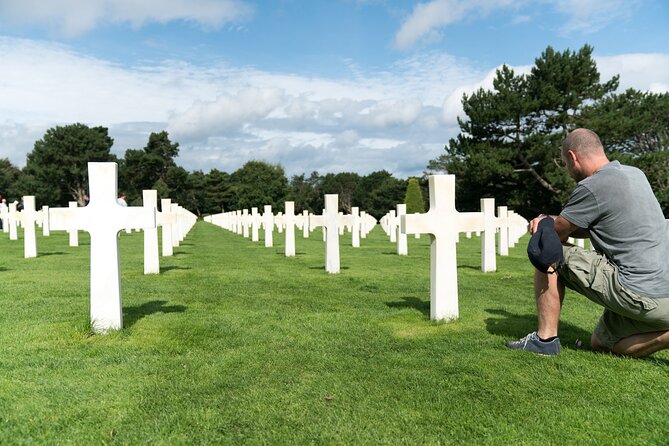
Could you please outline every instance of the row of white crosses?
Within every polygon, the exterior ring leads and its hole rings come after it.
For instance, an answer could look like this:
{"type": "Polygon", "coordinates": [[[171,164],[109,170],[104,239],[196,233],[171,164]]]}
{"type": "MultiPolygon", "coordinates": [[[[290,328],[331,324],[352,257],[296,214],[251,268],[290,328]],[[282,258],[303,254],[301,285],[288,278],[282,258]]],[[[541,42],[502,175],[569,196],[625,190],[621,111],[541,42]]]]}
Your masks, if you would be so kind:
{"type": "MultiPolygon", "coordinates": [[[[152,190],[143,190],[144,206],[155,208],[158,216],[158,224],[163,226],[163,256],[171,256],[173,252],[173,247],[178,247],[183,238],[197,221],[197,217],[169,199],[162,199],[162,212],[157,212],[157,192],[152,190]]],[[[42,226],[44,237],[49,236],[51,227],[49,216],[49,207],[44,205],[41,211],[35,211],[35,196],[23,196],[24,211],[16,211],[14,206],[10,205],[7,213],[8,217],[8,230],[11,240],[18,240],[16,229],[19,223],[24,229],[24,258],[37,257],[37,245],[35,224],[42,226]]],[[[144,237],[145,245],[145,274],[159,274],[157,228],[145,229],[144,237]]],[[[78,246],[78,229],[74,226],[67,229],[69,233],[69,244],[73,247],[78,246]]],[[[77,208],[77,202],[69,202],[69,208],[77,208]]]]}
{"type": "MultiPolygon", "coordinates": [[[[424,214],[411,214],[401,216],[400,231],[405,234],[425,233],[431,235],[430,316],[432,320],[449,320],[459,318],[458,303],[457,266],[456,243],[460,232],[483,232],[482,243],[482,270],[486,272],[496,270],[495,245],[495,230],[500,227],[500,247],[510,239],[516,240],[521,236],[520,229],[521,217],[517,218],[504,207],[498,208],[498,218],[494,214],[494,199],[487,198],[481,199],[481,212],[458,212],[455,207],[455,175],[431,175],[429,179],[430,210],[424,214]],[[513,228],[510,232],[507,228],[513,228]]],[[[528,222],[524,221],[524,234],[528,222]]],[[[508,255],[508,248],[504,255],[508,255]]]]}
{"type": "Polygon", "coordinates": [[[295,256],[295,228],[302,229],[304,238],[308,238],[310,232],[319,227],[323,228],[324,241],[326,245],[326,271],[333,274],[340,272],[339,243],[339,237],[347,227],[352,234],[352,247],[360,247],[360,238],[365,238],[376,224],[376,219],[353,206],[351,215],[346,215],[338,212],[338,195],[329,193],[325,198],[325,209],[322,215],[314,215],[305,210],[301,214],[295,215],[294,210],[294,202],[290,201],[285,202],[284,213],[273,214],[271,206],[265,205],[263,215],[258,214],[257,208],[252,208],[250,213],[246,210],[230,211],[205,217],[206,221],[238,234],[248,237],[248,229],[249,225],[252,241],[258,241],[258,230],[262,226],[265,232],[264,238],[266,247],[271,247],[273,243],[273,237],[272,233],[275,226],[279,232],[285,231],[285,256],[295,256]]]}
{"type": "Polygon", "coordinates": [[[144,230],[145,274],[159,274],[157,227],[157,222],[163,225],[163,255],[172,255],[172,248],[177,246],[197,220],[196,216],[167,199],[162,199],[162,212],[157,211],[157,191],[144,191],[144,207],[123,207],[117,203],[117,164],[92,162],[88,164],[91,202],[85,207],[77,207],[76,202],[71,202],[68,208],[44,208],[39,213],[35,209],[35,196],[23,196],[24,210],[16,213],[14,202],[10,207],[8,215],[10,234],[17,221],[21,221],[24,231],[26,257],[36,257],[35,223],[41,223],[47,237],[50,230],[70,230],[70,244],[78,244],[77,230],[84,230],[90,233],[91,244],[90,265],[90,317],[92,329],[100,334],[122,327],[122,310],[118,242],[117,235],[121,229],[140,228],[144,230]]]}
{"type": "MultiPolygon", "coordinates": [[[[505,206],[498,206],[496,218],[494,214],[495,210],[494,198],[481,199],[481,211],[487,219],[491,219],[493,226],[484,234],[487,238],[482,241],[482,272],[496,271],[496,267],[493,255],[495,251],[494,245],[495,232],[499,232],[498,254],[502,256],[508,256],[508,250],[509,246],[513,247],[517,241],[526,233],[528,221],[509,209],[505,206]],[[485,253],[491,253],[486,256],[485,253]]],[[[397,243],[397,255],[408,255],[407,237],[400,229],[401,216],[406,215],[406,204],[397,204],[397,211],[391,210],[381,218],[381,226],[389,237],[391,243],[397,243]]],[[[472,233],[481,234],[482,230],[466,230],[466,234],[469,239],[472,233]]],[[[415,237],[420,239],[420,232],[416,232],[415,237]]],[[[456,237],[456,242],[459,241],[459,233],[456,237]]],[[[420,215],[418,212],[413,215],[420,215]]]]}

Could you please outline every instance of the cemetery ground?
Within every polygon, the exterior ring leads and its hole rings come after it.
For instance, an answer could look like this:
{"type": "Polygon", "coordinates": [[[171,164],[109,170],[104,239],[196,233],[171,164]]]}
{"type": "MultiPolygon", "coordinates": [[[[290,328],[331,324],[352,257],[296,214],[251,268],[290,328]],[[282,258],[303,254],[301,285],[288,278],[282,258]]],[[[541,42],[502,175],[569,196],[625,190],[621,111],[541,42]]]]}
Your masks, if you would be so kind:
{"type": "Polygon", "coordinates": [[[429,237],[409,238],[409,256],[401,258],[378,226],[359,248],[350,248],[350,233],[341,238],[341,274],[331,275],[324,272],[324,245],[319,229],[307,240],[296,234],[297,257],[283,256],[283,235],[275,233],[273,248],[199,221],[172,257],[161,257],[161,275],[143,275],[143,234],[120,234],[124,329],[107,335],[92,335],[89,324],[89,237],[80,232],[80,248],[69,248],[66,232],[53,232],[49,238],[38,235],[38,258],[23,259],[23,243],[0,238],[0,444],[216,444],[220,443],[277,444],[664,444],[669,434],[667,388],[669,381],[669,354],[663,351],[644,361],[590,352],[588,338],[601,312],[598,306],[568,291],[561,320],[562,355],[553,358],[505,348],[504,343],[536,329],[531,268],[525,253],[527,235],[497,263],[497,273],[480,272],[480,239],[461,236],[458,251],[460,319],[446,324],[429,321],[429,237]]]}

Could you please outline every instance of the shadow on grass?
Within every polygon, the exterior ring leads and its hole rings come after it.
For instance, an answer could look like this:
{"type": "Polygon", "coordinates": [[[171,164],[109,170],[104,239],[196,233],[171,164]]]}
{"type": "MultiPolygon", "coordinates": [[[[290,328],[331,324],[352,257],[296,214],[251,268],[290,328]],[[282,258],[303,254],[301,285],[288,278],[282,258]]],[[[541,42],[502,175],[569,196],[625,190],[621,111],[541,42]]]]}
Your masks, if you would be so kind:
{"type": "Polygon", "coordinates": [[[480,271],[481,269],[480,265],[478,266],[466,265],[462,264],[464,265],[457,265],[457,269],[469,269],[477,271],[480,271]]]}
{"type": "Polygon", "coordinates": [[[415,309],[419,311],[429,318],[430,314],[430,301],[424,301],[414,296],[404,296],[400,298],[403,300],[399,302],[386,302],[386,305],[391,308],[397,308],[401,309],[406,308],[411,308],[415,309]]]}
{"type": "Polygon", "coordinates": [[[39,256],[45,256],[62,255],[67,255],[71,253],[67,253],[58,251],[59,252],[50,252],[40,253],[39,256]]]}
{"type": "Polygon", "coordinates": [[[10,271],[10,269],[5,267],[0,267],[0,272],[10,271]]]}
{"type": "Polygon", "coordinates": [[[183,305],[176,305],[166,306],[167,301],[161,300],[157,300],[153,301],[150,301],[135,307],[124,307],[124,326],[127,328],[133,325],[142,318],[157,313],[180,313],[186,311],[187,307],[183,305]]]}
{"type": "Polygon", "coordinates": [[[160,267],[160,271],[161,273],[173,270],[188,270],[192,269],[191,267],[175,266],[166,266],[164,267],[160,267]]]}
{"type": "MultiPolygon", "coordinates": [[[[486,309],[485,311],[493,315],[501,316],[503,317],[488,318],[485,320],[487,331],[492,334],[502,336],[511,340],[518,339],[537,329],[537,316],[534,314],[528,314],[522,315],[511,313],[505,310],[497,309],[486,309]]],[[[560,321],[559,327],[561,344],[562,348],[566,348],[574,350],[586,350],[590,349],[590,332],[568,322],[560,321]],[[582,347],[578,348],[574,345],[578,339],[582,342],[582,347]]]]}
{"type": "MultiPolygon", "coordinates": [[[[309,269],[314,270],[325,270],[325,266],[311,266],[313,267],[309,267],[309,269]]],[[[350,268],[351,267],[345,266],[340,266],[340,270],[349,270],[350,268]]]]}

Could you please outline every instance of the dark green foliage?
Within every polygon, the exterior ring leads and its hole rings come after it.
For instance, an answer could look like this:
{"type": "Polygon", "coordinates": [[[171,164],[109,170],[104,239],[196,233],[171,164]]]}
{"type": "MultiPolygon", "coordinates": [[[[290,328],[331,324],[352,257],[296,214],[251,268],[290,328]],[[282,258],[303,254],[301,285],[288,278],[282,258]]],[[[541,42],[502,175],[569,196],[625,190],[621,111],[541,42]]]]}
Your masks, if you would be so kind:
{"type": "Polygon", "coordinates": [[[417,178],[410,178],[408,181],[404,202],[406,205],[406,210],[407,214],[416,213],[424,213],[425,211],[424,201],[420,185],[417,178]]]}
{"type": "Polygon", "coordinates": [[[612,95],[601,100],[586,108],[580,121],[598,134],[607,151],[612,152],[627,153],[635,155],[664,150],[669,150],[669,93],[657,94],[637,91],[629,88],[625,93],[612,95]]]}
{"type": "Polygon", "coordinates": [[[492,91],[480,89],[469,96],[463,95],[463,106],[467,119],[457,118],[462,132],[445,147],[447,153],[430,162],[429,169],[458,175],[457,195],[459,207],[464,210],[478,209],[480,197],[492,197],[526,215],[558,211],[575,185],[561,165],[559,147],[566,132],[574,128],[578,118],[590,102],[599,100],[617,88],[618,77],[601,84],[590,46],[586,45],[577,52],[556,52],[549,46],[536,61],[530,75],[518,75],[505,65],[497,72],[492,91]]]}
{"type": "Polygon", "coordinates": [[[353,202],[353,195],[361,179],[361,178],[358,174],[349,172],[344,172],[335,174],[329,173],[322,177],[321,182],[321,192],[324,194],[338,194],[339,210],[349,214],[351,213],[351,208],[356,205],[353,202]]]}
{"type": "Polygon", "coordinates": [[[230,188],[231,188],[230,177],[228,173],[222,172],[216,169],[212,169],[205,177],[204,200],[204,206],[201,213],[204,214],[212,214],[221,212],[228,209],[225,208],[230,202],[232,198],[230,188]]]}
{"type": "MultiPolygon", "coordinates": [[[[162,188],[169,183],[168,177],[170,169],[177,167],[174,159],[179,153],[179,144],[171,142],[166,131],[151,133],[145,148],[140,150],[128,149],[120,166],[119,183],[119,189],[127,194],[129,203],[134,204],[141,204],[142,190],[158,189],[158,185],[162,188]]],[[[171,194],[176,190],[169,187],[171,194]]],[[[183,187],[183,181],[176,186],[183,187]]],[[[160,195],[160,197],[168,198],[168,195],[160,195]]],[[[174,177],[174,171],[171,176],[174,177]]]]}
{"type": "Polygon", "coordinates": [[[294,201],[296,211],[307,210],[311,213],[320,213],[324,205],[324,199],[321,193],[321,187],[322,177],[314,170],[307,179],[304,174],[298,175],[294,175],[291,180],[290,185],[289,200],[294,201]]]}
{"type": "Polygon", "coordinates": [[[36,142],[32,151],[27,156],[27,162],[24,172],[28,176],[26,181],[31,187],[39,206],[42,203],[51,205],[66,206],[69,201],[76,200],[80,205],[84,205],[88,187],[88,162],[96,162],[117,161],[110,151],[113,141],[108,135],[108,130],[104,127],[89,127],[83,124],[79,123],[65,126],[48,129],[43,138],[36,142]]]}
{"type": "Polygon", "coordinates": [[[7,203],[11,203],[15,200],[20,201],[20,197],[24,194],[17,190],[21,176],[21,170],[15,166],[6,158],[0,160],[0,195],[6,199],[7,203]]]}
{"type": "Polygon", "coordinates": [[[396,209],[396,205],[403,202],[406,189],[406,181],[394,178],[389,172],[383,170],[374,172],[366,176],[361,178],[354,193],[353,201],[360,209],[365,211],[378,219],[385,215],[389,210],[396,209]]]}
{"type": "Polygon", "coordinates": [[[283,211],[285,202],[289,192],[287,179],[283,168],[279,165],[273,165],[260,161],[250,161],[231,175],[231,201],[229,209],[250,209],[257,206],[261,211],[264,205],[271,205],[274,212],[283,211]]]}

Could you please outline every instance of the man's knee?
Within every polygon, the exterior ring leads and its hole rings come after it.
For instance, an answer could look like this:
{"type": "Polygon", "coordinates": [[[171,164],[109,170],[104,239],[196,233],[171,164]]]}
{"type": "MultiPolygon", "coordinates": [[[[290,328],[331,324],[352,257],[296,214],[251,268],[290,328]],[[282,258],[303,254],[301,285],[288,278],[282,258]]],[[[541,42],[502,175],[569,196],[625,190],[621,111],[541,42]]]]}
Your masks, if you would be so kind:
{"type": "Polygon", "coordinates": [[[593,350],[600,352],[610,352],[611,350],[601,342],[598,338],[594,332],[591,336],[591,345],[593,350]]]}

